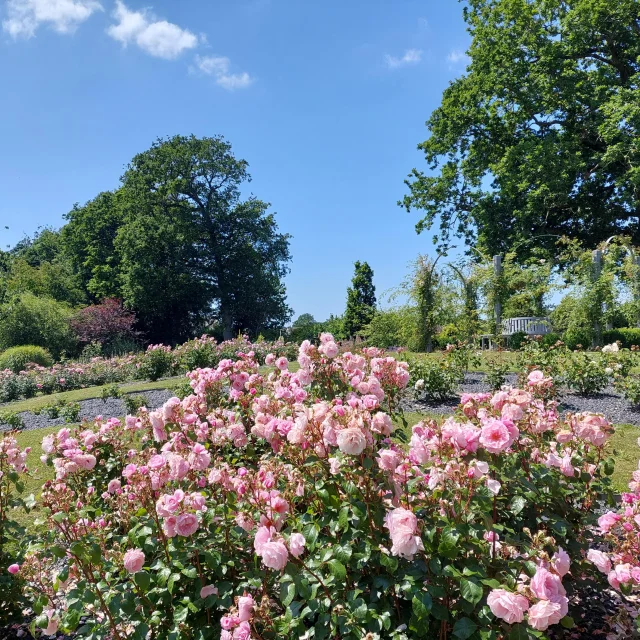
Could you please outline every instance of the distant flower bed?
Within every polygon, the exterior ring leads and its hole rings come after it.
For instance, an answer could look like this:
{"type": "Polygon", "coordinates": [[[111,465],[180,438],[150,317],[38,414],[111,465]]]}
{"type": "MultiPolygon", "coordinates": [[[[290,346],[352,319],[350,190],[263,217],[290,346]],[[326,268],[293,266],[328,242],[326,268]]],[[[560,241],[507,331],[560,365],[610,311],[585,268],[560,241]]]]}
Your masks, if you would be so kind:
{"type": "Polygon", "coordinates": [[[252,353],[255,360],[263,364],[268,353],[291,357],[295,356],[297,346],[283,341],[252,343],[245,337],[218,343],[213,338],[202,336],[174,348],[164,345],[151,345],[144,353],[109,358],[95,357],[85,362],[71,362],[56,364],[51,367],[28,365],[17,374],[8,369],[0,372],[0,402],[9,402],[23,398],[31,398],[40,393],[45,395],[93,386],[141,380],[156,380],[163,377],[178,375],[197,368],[214,367],[225,358],[237,359],[239,353],[252,353]]]}
{"type": "MultiPolygon", "coordinates": [[[[506,388],[496,393],[466,394],[459,408],[443,422],[424,420],[407,432],[399,429],[398,399],[410,380],[408,365],[373,349],[341,354],[332,336],[324,334],[318,347],[303,342],[298,355],[299,370],[291,373],[287,356],[267,355],[270,372],[262,372],[253,353],[190,373],[192,396],[169,399],[161,409],[62,430],[43,439],[43,461],[53,467],[56,479],[45,483],[39,505],[42,519],[25,555],[8,559],[0,571],[21,586],[36,616],[33,625],[49,633],[70,632],[82,625],[91,637],[134,638],[196,637],[229,640],[308,638],[376,639],[443,638],[467,639],[546,638],[549,627],[571,628],[587,604],[574,596],[581,589],[617,588],[623,598],[640,588],[638,549],[640,472],[635,473],[620,513],[599,511],[601,504],[614,504],[610,481],[614,460],[607,458],[607,442],[614,429],[603,416],[589,413],[560,416],[553,400],[553,381],[541,371],[530,371],[526,389],[506,388]]],[[[24,474],[22,453],[9,441],[5,464],[24,474]]]]}

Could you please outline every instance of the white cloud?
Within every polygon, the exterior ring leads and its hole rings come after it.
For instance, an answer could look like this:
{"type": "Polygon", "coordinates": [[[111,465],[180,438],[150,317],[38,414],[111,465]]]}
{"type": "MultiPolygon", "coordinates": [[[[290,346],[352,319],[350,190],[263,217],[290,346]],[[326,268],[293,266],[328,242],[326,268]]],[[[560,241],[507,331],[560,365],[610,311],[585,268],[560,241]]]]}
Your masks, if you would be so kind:
{"type": "Polygon", "coordinates": [[[37,29],[41,24],[47,24],[60,33],[72,33],[79,25],[90,17],[93,13],[102,9],[101,4],[96,0],[7,0],[7,17],[2,23],[3,30],[16,39],[20,37],[29,38],[34,36],[37,29]]]}
{"type": "Polygon", "coordinates": [[[125,46],[133,42],[140,48],[153,56],[168,59],[173,59],[179,56],[185,50],[195,48],[198,44],[198,37],[189,31],[164,20],[157,20],[146,11],[130,11],[121,0],[116,0],[116,8],[113,16],[119,21],[107,29],[107,33],[125,46]]]}
{"type": "Polygon", "coordinates": [[[198,69],[203,73],[214,77],[217,84],[228,90],[238,89],[247,87],[253,82],[253,78],[246,72],[235,74],[229,73],[231,63],[228,57],[216,56],[201,56],[197,55],[195,61],[198,69]]]}
{"type": "Polygon", "coordinates": [[[452,50],[447,56],[447,60],[452,64],[458,64],[462,63],[467,64],[471,61],[470,57],[462,50],[452,50]]]}
{"type": "Polygon", "coordinates": [[[385,58],[385,62],[390,69],[394,69],[418,63],[422,60],[422,50],[416,49],[407,49],[402,57],[397,57],[386,54],[385,58]]]}

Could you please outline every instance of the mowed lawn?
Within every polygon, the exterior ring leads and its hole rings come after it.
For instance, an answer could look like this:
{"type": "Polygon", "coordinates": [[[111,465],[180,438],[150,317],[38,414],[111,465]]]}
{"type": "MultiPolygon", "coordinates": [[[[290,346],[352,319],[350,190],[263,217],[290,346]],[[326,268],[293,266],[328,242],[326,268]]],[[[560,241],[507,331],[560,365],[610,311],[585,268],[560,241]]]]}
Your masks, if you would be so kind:
{"type": "MultiPolygon", "coordinates": [[[[616,491],[622,492],[628,490],[627,486],[633,471],[638,468],[638,461],[640,457],[640,448],[637,441],[640,436],[640,428],[632,425],[617,425],[616,430],[609,444],[609,449],[616,461],[613,483],[616,491]]],[[[17,440],[22,448],[28,447],[32,448],[27,460],[31,475],[25,478],[25,495],[32,493],[37,496],[44,482],[49,479],[53,478],[53,469],[43,464],[40,459],[42,453],[41,446],[42,438],[47,435],[58,431],[62,427],[57,426],[49,428],[27,431],[17,434],[17,440]]],[[[427,414],[412,413],[404,415],[409,429],[422,419],[429,418],[427,414]]],[[[26,526],[35,517],[35,513],[28,514],[22,512],[15,514],[17,520],[26,526]]],[[[151,388],[168,388],[164,386],[151,388]]]]}

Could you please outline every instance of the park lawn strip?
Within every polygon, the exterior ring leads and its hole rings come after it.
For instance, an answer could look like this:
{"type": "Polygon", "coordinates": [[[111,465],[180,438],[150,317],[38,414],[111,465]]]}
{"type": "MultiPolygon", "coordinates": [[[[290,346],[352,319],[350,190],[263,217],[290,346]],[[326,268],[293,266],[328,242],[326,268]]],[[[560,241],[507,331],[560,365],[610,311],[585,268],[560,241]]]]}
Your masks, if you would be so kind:
{"type": "Polygon", "coordinates": [[[611,444],[612,454],[615,460],[615,470],[612,478],[613,486],[616,491],[623,492],[629,491],[628,484],[630,482],[632,472],[638,469],[638,460],[640,457],[640,451],[638,443],[638,439],[640,436],[640,428],[633,425],[625,424],[615,426],[615,432],[611,439],[611,444]]]}
{"type": "MultiPolygon", "coordinates": [[[[18,413],[28,411],[37,411],[48,405],[58,402],[72,402],[100,398],[104,387],[112,387],[114,383],[105,385],[95,386],[47,395],[42,395],[32,398],[13,402],[0,405],[0,410],[18,413]]],[[[178,386],[185,380],[185,376],[181,375],[152,382],[141,382],[116,384],[124,394],[162,389],[172,389],[178,386]]]]}

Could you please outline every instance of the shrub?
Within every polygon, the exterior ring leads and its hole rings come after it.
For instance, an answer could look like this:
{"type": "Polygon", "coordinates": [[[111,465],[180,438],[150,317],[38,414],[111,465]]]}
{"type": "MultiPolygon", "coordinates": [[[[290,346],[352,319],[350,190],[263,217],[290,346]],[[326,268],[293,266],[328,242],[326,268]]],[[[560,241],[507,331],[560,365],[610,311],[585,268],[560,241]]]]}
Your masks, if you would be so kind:
{"type": "Polygon", "coordinates": [[[498,390],[504,385],[506,377],[509,371],[509,365],[504,362],[496,361],[487,363],[486,379],[492,390],[498,390]]]}
{"type": "Polygon", "coordinates": [[[104,300],[99,304],[89,306],[79,310],[70,318],[70,324],[79,342],[84,343],[96,342],[100,344],[110,344],[119,339],[126,338],[133,338],[136,334],[134,327],[136,319],[134,314],[124,309],[121,302],[113,297],[104,300]]]}
{"type": "Polygon", "coordinates": [[[568,349],[573,350],[580,348],[581,349],[587,349],[591,347],[592,341],[592,335],[590,332],[581,330],[567,330],[564,334],[562,339],[568,349]]]}
{"type": "Polygon", "coordinates": [[[30,293],[24,293],[2,306],[0,310],[0,348],[6,349],[10,347],[24,345],[36,345],[47,349],[56,359],[64,352],[71,353],[75,350],[77,344],[69,326],[69,319],[72,313],[71,309],[67,305],[45,297],[37,297],[30,293]]]}
{"type": "Polygon", "coordinates": [[[81,408],[80,404],[76,402],[63,402],[60,408],[59,415],[64,419],[65,423],[77,423],[79,419],[81,408]]]}
{"type": "Polygon", "coordinates": [[[135,415],[141,407],[146,406],[146,400],[144,396],[140,395],[124,395],[122,399],[124,404],[127,415],[135,415]]]}
{"type": "Polygon", "coordinates": [[[106,403],[108,399],[113,398],[117,399],[122,397],[122,392],[117,384],[112,384],[104,387],[101,392],[101,399],[106,403]]]}
{"type": "Polygon", "coordinates": [[[21,371],[25,370],[27,363],[33,363],[45,367],[49,367],[53,365],[53,360],[49,352],[41,347],[32,345],[27,345],[9,348],[0,355],[0,370],[8,369],[17,374],[21,371]]]}
{"type": "Polygon", "coordinates": [[[150,345],[142,358],[139,370],[140,378],[156,381],[160,378],[169,376],[172,372],[173,366],[173,359],[170,347],[163,345],[150,345]]]}
{"type": "Polygon", "coordinates": [[[16,412],[8,410],[0,412],[0,424],[11,426],[10,427],[15,430],[20,430],[24,428],[24,422],[21,416],[16,412]]]}
{"type": "Polygon", "coordinates": [[[525,344],[528,339],[528,335],[524,332],[516,332],[509,337],[508,344],[511,349],[518,350],[525,344]]]}
{"type": "Polygon", "coordinates": [[[413,387],[416,398],[428,401],[444,400],[455,396],[459,385],[464,379],[464,370],[456,363],[444,358],[424,358],[410,359],[409,364],[411,378],[410,383],[413,387]]]}
{"type": "Polygon", "coordinates": [[[27,473],[26,458],[29,450],[21,450],[12,434],[0,435],[0,594],[0,625],[4,625],[20,616],[25,603],[21,593],[21,579],[15,572],[25,531],[12,517],[18,507],[29,509],[33,502],[33,496],[23,498],[24,487],[23,480],[27,473]]]}
{"type": "Polygon", "coordinates": [[[612,372],[607,372],[608,368],[603,360],[596,355],[590,353],[577,351],[570,354],[566,359],[564,363],[563,379],[566,385],[570,388],[577,391],[582,395],[588,395],[602,391],[609,383],[609,379],[612,372]]]}
{"type": "Polygon", "coordinates": [[[622,328],[618,329],[608,330],[603,333],[603,340],[605,344],[619,342],[623,348],[630,348],[635,345],[640,346],[640,328],[622,328]]]}
{"type": "Polygon", "coordinates": [[[561,336],[557,333],[551,332],[542,336],[541,340],[541,344],[545,347],[551,347],[555,345],[561,340],[561,336]]]}
{"type": "Polygon", "coordinates": [[[560,417],[554,405],[520,389],[467,396],[456,414],[441,424],[426,419],[413,427],[408,448],[402,448],[403,434],[395,435],[392,416],[409,376],[406,366],[374,349],[337,356],[338,346],[327,336],[319,348],[302,344],[298,372],[291,374],[283,360],[265,377],[252,357],[190,374],[194,395],[126,420],[97,420],[95,425],[44,437],[43,449],[57,476],[42,492],[43,527],[20,568],[39,626],[71,632],[83,623],[85,633],[98,637],[335,638],[358,640],[365,638],[544,638],[548,624],[571,626],[570,613],[579,618],[588,607],[583,602],[572,612],[569,598],[586,579],[600,579],[593,565],[584,559],[596,520],[595,506],[611,500],[608,475],[613,468],[604,451],[612,428],[602,416],[588,414],[560,417]],[[61,568],[57,558],[67,559],[59,582],[49,577],[61,568]]]}

